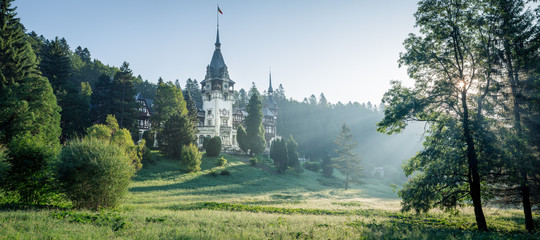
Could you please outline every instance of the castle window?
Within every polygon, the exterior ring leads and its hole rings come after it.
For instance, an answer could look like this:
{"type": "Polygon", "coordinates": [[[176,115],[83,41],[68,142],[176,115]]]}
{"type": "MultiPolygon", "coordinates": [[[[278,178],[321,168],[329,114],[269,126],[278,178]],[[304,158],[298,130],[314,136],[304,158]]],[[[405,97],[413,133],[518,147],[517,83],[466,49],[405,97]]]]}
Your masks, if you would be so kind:
{"type": "Polygon", "coordinates": [[[211,120],[209,118],[208,122],[208,126],[211,126],[211,120]]]}
{"type": "Polygon", "coordinates": [[[225,126],[227,126],[227,119],[223,119],[222,121],[222,125],[225,126]]]}

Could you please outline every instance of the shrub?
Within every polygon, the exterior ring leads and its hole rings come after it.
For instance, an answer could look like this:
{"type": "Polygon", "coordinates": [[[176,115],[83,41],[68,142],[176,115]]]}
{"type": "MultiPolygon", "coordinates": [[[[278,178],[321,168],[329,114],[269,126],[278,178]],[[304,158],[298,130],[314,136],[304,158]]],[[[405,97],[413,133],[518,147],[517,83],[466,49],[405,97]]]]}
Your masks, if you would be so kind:
{"type": "Polygon", "coordinates": [[[221,171],[220,175],[227,176],[231,175],[230,171],[226,170],[222,170],[224,171],[221,171]]]}
{"type": "Polygon", "coordinates": [[[202,155],[198,150],[197,146],[192,143],[189,144],[182,147],[182,153],[181,162],[182,164],[188,172],[196,172],[201,170],[201,167],[200,169],[202,155]]]}
{"type": "Polygon", "coordinates": [[[216,177],[219,175],[218,171],[214,170],[212,170],[209,174],[211,175],[209,176],[216,177]]]}
{"type": "Polygon", "coordinates": [[[315,172],[319,172],[321,170],[321,166],[319,162],[312,162],[308,161],[303,164],[303,167],[311,171],[315,172]]]}
{"type": "Polygon", "coordinates": [[[226,159],[223,157],[222,157],[218,159],[216,165],[219,166],[223,167],[224,166],[227,164],[227,159],[226,159]]]}
{"type": "Polygon", "coordinates": [[[73,203],[76,207],[92,209],[115,207],[127,192],[130,180],[134,173],[134,169],[131,160],[122,147],[111,143],[94,138],[83,138],[83,139],[71,141],[62,151],[57,169],[57,173],[60,184],[60,188],[73,203]]]}
{"type": "Polygon", "coordinates": [[[215,136],[209,140],[206,148],[206,152],[208,156],[212,157],[216,157],[220,154],[221,148],[221,139],[219,136],[215,136]]]}
{"type": "Polygon", "coordinates": [[[249,161],[251,166],[256,166],[258,163],[258,159],[256,158],[250,158],[249,161]]]}

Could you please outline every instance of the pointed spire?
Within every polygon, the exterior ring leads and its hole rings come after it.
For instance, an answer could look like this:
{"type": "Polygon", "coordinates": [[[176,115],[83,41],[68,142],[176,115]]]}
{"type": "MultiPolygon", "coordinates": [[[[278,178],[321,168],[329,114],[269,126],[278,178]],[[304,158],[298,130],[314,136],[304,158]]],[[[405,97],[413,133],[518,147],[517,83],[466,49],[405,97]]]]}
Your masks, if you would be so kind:
{"type": "Polygon", "coordinates": [[[269,84],[268,93],[273,93],[273,91],[271,79],[271,70],[269,73],[269,84]]]}
{"type": "Polygon", "coordinates": [[[219,26],[217,29],[216,43],[215,44],[216,49],[220,49],[221,43],[220,44],[219,33],[219,26]]]}

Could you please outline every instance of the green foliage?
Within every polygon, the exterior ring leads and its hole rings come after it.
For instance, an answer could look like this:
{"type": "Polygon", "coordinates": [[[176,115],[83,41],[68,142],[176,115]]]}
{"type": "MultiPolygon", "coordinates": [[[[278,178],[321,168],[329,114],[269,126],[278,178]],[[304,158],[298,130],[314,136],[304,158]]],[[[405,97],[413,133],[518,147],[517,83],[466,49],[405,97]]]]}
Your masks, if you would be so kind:
{"type": "Polygon", "coordinates": [[[180,159],[182,146],[192,144],[195,140],[194,130],[192,126],[192,123],[186,114],[174,113],[163,125],[162,132],[158,132],[158,137],[159,145],[158,147],[163,154],[172,158],[180,159]]]}
{"type": "Polygon", "coordinates": [[[106,119],[107,125],[100,124],[96,124],[92,126],[87,129],[87,138],[97,139],[118,146],[124,150],[126,154],[131,160],[133,166],[136,172],[142,168],[142,164],[143,156],[141,148],[144,149],[144,145],[136,146],[133,141],[130,132],[126,129],[120,128],[118,123],[116,119],[113,115],[108,115],[106,119]]]}
{"type": "Polygon", "coordinates": [[[72,211],[60,211],[58,212],[51,212],[50,216],[55,219],[60,219],[69,220],[70,223],[91,224],[99,227],[104,226],[110,227],[110,229],[114,231],[118,231],[123,229],[127,226],[126,219],[115,212],[109,212],[101,211],[98,213],[93,214],[89,213],[80,213],[72,211]]]}
{"type": "Polygon", "coordinates": [[[110,112],[107,114],[112,114],[117,118],[119,126],[128,130],[134,135],[137,131],[138,107],[138,103],[134,100],[136,95],[135,86],[134,87],[135,81],[128,63],[124,62],[120,68],[120,71],[115,74],[111,86],[109,94],[110,94],[111,101],[110,112]]]}
{"type": "Polygon", "coordinates": [[[341,132],[336,138],[335,142],[337,146],[336,152],[339,157],[332,159],[333,167],[337,168],[345,177],[345,190],[349,189],[348,188],[349,182],[358,182],[362,170],[363,170],[360,166],[360,159],[357,154],[352,152],[356,147],[357,143],[352,141],[352,134],[348,126],[344,123],[343,123],[341,132]]]}
{"type": "Polygon", "coordinates": [[[290,135],[286,142],[287,151],[288,165],[289,167],[294,168],[297,173],[303,172],[302,171],[302,167],[300,166],[300,162],[299,162],[297,149],[298,145],[294,139],[292,135],[290,135]]]}
{"type": "Polygon", "coordinates": [[[257,158],[255,157],[253,157],[249,159],[249,162],[251,166],[256,166],[259,162],[257,158]]]}
{"type": "Polygon", "coordinates": [[[3,182],[6,180],[4,180],[11,167],[11,165],[7,159],[8,155],[7,153],[7,149],[0,145],[0,185],[4,185],[7,183],[3,182]]]}
{"type": "Polygon", "coordinates": [[[11,6],[11,1],[0,1],[0,118],[0,144],[8,148],[8,161],[11,167],[6,176],[6,184],[0,185],[3,189],[19,195],[20,199],[24,202],[36,203],[45,201],[51,190],[51,179],[49,171],[49,164],[55,159],[60,147],[59,138],[61,130],[59,125],[60,119],[59,108],[49,81],[45,78],[38,75],[36,57],[26,38],[23,27],[11,6]]]}
{"type": "Polygon", "coordinates": [[[304,168],[311,171],[315,172],[319,172],[321,169],[321,164],[318,162],[306,161],[303,165],[304,168]]]}
{"type": "Polygon", "coordinates": [[[158,142],[160,146],[162,140],[159,136],[165,132],[164,128],[164,124],[174,115],[188,115],[188,111],[186,107],[186,102],[183,97],[182,90],[176,86],[171,82],[164,83],[161,77],[158,81],[158,84],[156,93],[156,97],[154,100],[154,107],[153,107],[155,114],[151,116],[152,124],[153,129],[158,132],[158,142]]]}
{"type": "Polygon", "coordinates": [[[227,163],[227,159],[223,158],[225,157],[221,157],[217,160],[216,165],[217,166],[218,166],[222,167],[226,165],[227,163]]]}
{"type": "Polygon", "coordinates": [[[199,152],[197,147],[195,144],[191,143],[187,145],[182,146],[181,159],[182,166],[189,172],[197,172],[201,170],[200,166],[201,164],[202,153],[199,152]]]}
{"type": "Polygon", "coordinates": [[[57,174],[61,189],[76,207],[93,209],[114,207],[119,204],[120,200],[127,192],[129,186],[130,180],[134,173],[134,169],[130,158],[121,146],[94,138],[89,137],[72,141],[63,149],[57,169],[57,174]]]}
{"type": "Polygon", "coordinates": [[[332,163],[330,155],[326,152],[323,158],[322,164],[321,165],[323,176],[326,178],[331,178],[333,173],[333,170],[332,163]]]}
{"type": "Polygon", "coordinates": [[[274,161],[274,165],[276,166],[277,170],[279,173],[283,173],[287,168],[289,164],[288,163],[288,153],[286,141],[283,139],[277,139],[272,142],[272,143],[270,151],[270,156],[274,161]]]}
{"type": "Polygon", "coordinates": [[[237,138],[237,142],[241,150],[247,153],[249,149],[248,146],[249,146],[248,143],[247,134],[243,126],[241,125],[239,125],[237,129],[237,133],[236,138],[237,138]]]}
{"type": "MultiPolygon", "coordinates": [[[[247,109],[248,115],[245,120],[247,140],[244,142],[246,143],[251,155],[255,154],[259,154],[263,152],[265,147],[266,143],[264,136],[264,129],[262,123],[262,106],[261,99],[259,94],[252,94],[248,104],[247,109]]],[[[256,91],[256,88],[253,89],[256,91]]]]}
{"type": "Polygon", "coordinates": [[[206,147],[206,151],[207,155],[211,157],[218,157],[221,151],[221,139],[219,136],[215,136],[209,140],[206,147]]]}

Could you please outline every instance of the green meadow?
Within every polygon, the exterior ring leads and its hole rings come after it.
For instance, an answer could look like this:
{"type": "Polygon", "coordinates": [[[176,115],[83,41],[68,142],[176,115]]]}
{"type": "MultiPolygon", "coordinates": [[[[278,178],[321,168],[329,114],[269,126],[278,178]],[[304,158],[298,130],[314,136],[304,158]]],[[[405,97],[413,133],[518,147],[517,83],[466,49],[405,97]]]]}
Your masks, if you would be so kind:
{"type": "MultiPolygon", "coordinates": [[[[387,180],[365,178],[363,182],[344,192],[339,180],[323,180],[321,174],[305,170],[300,175],[290,171],[283,174],[276,174],[271,162],[265,159],[256,167],[250,165],[245,156],[222,155],[229,161],[225,167],[216,167],[216,158],[203,158],[202,171],[195,173],[185,173],[178,162],[164,158],[154,152],[158,160],[155,166],[146,166],[134,177],[128,193],[119,207],[112,210],[91,211],[74,209],[67,203],[50,206],[17,205],[5,203],[0,206],[0,239],[540,239],[540,234],[529,234],[525,231],[522,211],[515,209],[486,208],[486,213],[490,232],[478,232],[471,207],[464,207],[453,213],[432,211],[427,214],[400,213],[400,202],[387,180]]],[[[540,221],[539,216],[535,214],[535,222],[540,221]]]]}

